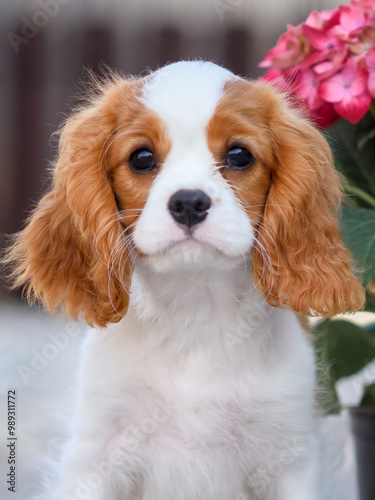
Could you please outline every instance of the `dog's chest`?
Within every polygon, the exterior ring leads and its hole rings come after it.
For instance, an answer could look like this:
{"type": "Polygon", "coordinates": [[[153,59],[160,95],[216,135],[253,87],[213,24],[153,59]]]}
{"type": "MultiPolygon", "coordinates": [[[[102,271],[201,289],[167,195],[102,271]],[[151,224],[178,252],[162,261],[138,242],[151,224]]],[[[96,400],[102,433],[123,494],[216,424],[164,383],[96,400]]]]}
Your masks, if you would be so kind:
{"type": "MultiPolygon", "coordinates": [[[[280,396],[280,386],[274,382],[274,368],[253,371],[255,358],[251,354],[251,344],[243,338],[235,338],[235,332],[226,330],[228,338],[213,346],[206,342],[205,336],[224,335],[223,332],[203,331],[193,333],[202,336],[202,342],[169,358],[154,352],[153,359],[137,366],[128,380],[129,387],[137,388],[132,394],[133,401],[128,401],[124,423],[124,432],[128,427],[137,428],[139,448],[145,451],[167,445],[182,452],[206,449],[237,449],[264,444],[264,435],[269,439],[271,433],[278,425],[278,419],[275,415],[275,402],[280,396]]],[[[261,352],[255,354],[260,363],[261,352]]]]}
{"type": "Polygon", "coordinates": [[[168,436],[190,449],[195,449],[206,447],[238,446],[244,435],[254,423],[252,412],[258,404],[256,394],[255,384],[250,381],[244,371],[228,370],[218,366],[214,367],[209,364],[202,353],[194,353],[182,362],[166,368],[164,374],[147,384],[150,391],[156,398],[155,404],[160,406],[159,415],[163,415],[161,425],[155,429],[155,437],[168,436]]]}
{"type": "MultiPolygon", "coordinates": [[[[246,309],[245,314],[218,316],[207,323],[202,316],[165,325],[139,323],[139,317],[129,315],[125,322],[114,327],[105,337],[98,335],[98,343],[92,347],[96,354],[92,361],[97,366],[99,359],[111,359],[111,366],[107,367],[105,384],[111,395],[112,415],[118,415],[105,449],[106,456],[116,453],[146,464],[153,471],[149,477],[160,478],[160,473],[167,474],[166,483],[170,486],[172,479],[186,488],[199,483],[201,489],[215,481],[222,482],[222,488],[231,483],[237,495],[244,479],[243,470],[257,471],[259,467],[265,467],[282,453],[287,453],[296,446],[295,436],[304,435],[310,425],[311,397],[314,383],[313,356],[294,315],[280,311],[251,307],[246,309]],[[185,478],[194,471],[194,481],[185,478]]],[[[188,498],[200,498],[194,490],[188,498]]],[[[103,378],[98,378],[98,385],[103,385],[103,378]]],[[[155,485],[151,480],[150,487],[153,492],[155,485]]]]}

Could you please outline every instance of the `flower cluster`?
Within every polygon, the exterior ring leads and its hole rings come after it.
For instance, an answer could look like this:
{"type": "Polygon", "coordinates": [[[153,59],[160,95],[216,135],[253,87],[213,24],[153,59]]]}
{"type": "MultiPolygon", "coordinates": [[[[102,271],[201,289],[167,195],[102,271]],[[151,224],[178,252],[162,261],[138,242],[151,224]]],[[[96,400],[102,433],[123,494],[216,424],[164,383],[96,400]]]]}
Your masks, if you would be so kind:
{"type": "Polygon", "coordinates": [[[319,125],[325,127],[342,117],[353,123],[357,123],[370,108],[372,99],[375,98],[375,0],[352,0],[349,5],[341,6],[332,11],[312,12],[304,23],[297,26],[288,25],[287,32],[280,37],[276,46],[268,52],[265,59],[260,63],[260,67],[270,68],[264,77],[267,80],[277,80],[278,85],[290,90],[303,101],[319,125]]]}

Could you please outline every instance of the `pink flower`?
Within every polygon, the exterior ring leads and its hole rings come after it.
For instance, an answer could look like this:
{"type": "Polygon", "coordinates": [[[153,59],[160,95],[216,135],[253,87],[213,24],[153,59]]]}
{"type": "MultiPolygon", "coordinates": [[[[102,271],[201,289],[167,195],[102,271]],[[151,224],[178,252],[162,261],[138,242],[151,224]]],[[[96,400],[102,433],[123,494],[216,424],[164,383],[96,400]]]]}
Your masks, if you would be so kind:
{"type": "Polygon", "coordinates": [[[348,52],[347,47],[342,47],[341,51],[333,50],[326,55],[325,60],[314,65],[313,69],[320,79],[324,79],[328,78],[334,74],[342,67],[343,63],[347,56],[348,52]]]}
{"type": "Polygon", "coordinates": [[[358,8],[357,3],[353,2],[348,6],[344,6],[340,7],[341,14],[340,15],[340,23],[336,26],[332,28],[331,33],[334,36],[346,42],[351,51],[356,54],[363,52],[364,41],[363,39],[365,31],[371,28],[370,23],[370,16],[362,9],[358,8]]]}
{"type": "Polygon", "coordinates": [[[258,79],[261,81],[272,81],[283,77],[283,71],[279,69],[271,68],[268,70],[267,70],[265,74],[260,78],[258,79]]]}
{"type": "Polygon", "coordinates": [[[359,9],[355,4],[352,3],[348,6],[341,6],[340,24],[346,32],[350,32],[359,30],[364,28],[367,23],[367,17],[363,10],[359,9]]]}
{"type": "Polygon", "coordinates": [[[325,61],[331,52],[332,51],[314,51],[302,61],[299,65],[299,66],[303,71],[307,69],[316,65],[317,64],[325,61]]]}
{"type": "Polygon", "coordinates": [[[306,20],[304,24],[312,27],[318,29],[323,29],[326,25],[328,23],[331,25],[337,24],[336,11],[323,11],[319,12],[315,11],[312,11],[306,20]]]}
{"type": "Polygon", "coordinates": [[[317,29],[322,29],[324,25],[325,21],[320,13],[316,11],[312,11],[306,20],[305,23],[307,25],[317,29]]]}
{"type": "Polygon", "coordinates": [[[296,27],[288,25],[288,31],[281,36],[276,47],[270,50],[260,66],[272,68],[277,71],[277,85],[295,96],[297,104],[302,102],[310,111],[314,120],[325,127],[340,116],[355,124],[364,116],[371,104],[371,99],[375,97],[375,0],[352,0],[348,5],[340,6],[331,11],[312,12],[303,24],[296,27]]]}
{"type": "Polygon", "coordinates": [[[369,50],[367,54],[365,59],[367,66],[369,70],[375,70],[375,47],[374,47],[370,50],[369,50]]]}
{"type": "Polygon", "coordinates": [[[362,56],[369,50],[374,46],[375,40],[375,29],[369,26],[367,26],[361,33],[356,36],[351,36],[347,43],[347,45],[354,56],[362,56]]]}
{"type": "Polygon", "coordinates": [[[317,110],[323,105],[324,101],[320,95],[318,91],[319,80],[316,75],[312,69],[308,69],[308,70],[301,72],[298,83],[295,91],[297,95],[305,101],[305,103],[310,110],[317,110]]]}
{"type": "Polygon", "coordinates": [[[369,91],[372,97],[375,98],[375,47],[373,47],[367,54],[365,60],[367,67],[369,71],[368,88],[369,91]]]}
{"type": "Polygon", "coordinates": [[[290,94],[296,94],[295,89],[298,84],[299,80],[299,74],[297,69],[282,70],[278,69],[270,68],[265,74],[259,81],[272,82],[277,88],[283,92],[290,94]]]}
{"type": "Polygon", "coordinates": [[[311,112],[311,116],[315,123],[320,127],[325,128],[331,125],[339,119],[340,117],[334,108],[333,104],[328,102],[324,102],[322,106],[318,109],[311,112]]]}
{"type": "Polygon", "coordinates": [[[348,59],[342,69],[342,70],[331,77],[321,82],[318,89],[319,93],[324,100],[333,104],[335,111],[341,116],[354,124],[358,122],[365,114],[369,108],[371,103],[371,97],[367,89],[367,83],[368,73],[364,68],[360,68],[352,61],[348,59]]]}
{"type": "Polygon", "coordinates": [[[305,56],[307,48],[300,29],[290,25],[288,27],[288,32],[283,34],[279,39],[277,45],[266,54],[266,58],[258,65],[261,67],[272,67],[280,69],[298,64],[305,56]]]}
{"type": "Polygon", "coordinates": [[[340,40],[331,34],[331,30],[327,30],[323,29],[319,30],[312,27],[306,24],[305,23],[302,27],[304,34],[309,42],[316,50],[306,57],[300,64],[301,69],[305,70],[312,66],[314,71],[320,79],[327,78],[339,70],[343,62],[347,55],[348,51],[343,41],[340,40]]]}
{"type": "Polygon", "coordinates": [[[293,102],[296,107],[304,107],[308,112],[312,120],[320,127],[327,127],[336,121],[339,117],[332,104],[323,101],[317,93],[317,81],[314,80],[313,74],[309,73],[304,76],[304,72],[300,72],[295,69],[284,70],[270,69],[265,74],[259,81],[272,81],[276,87],[294,97],[293,102]],[[312,90],[312,96],[308,96],[312,90]]]}
{"type": "Polygon", "coordinates": [[[350,6],[355,6],[355,8],[359,9],[366,13],[370,18],[374,18],[374,14],[375,4],[374,0],[360,0],[358,1],[352,1],[350,2],[350,6]]]}
{"type": "Polygon", "coordinates": [[[339,51],[343,46],[343,42],[332,35],[327,31],[314,28],[308,25],[304,24],[302,27],[304,35],[312,46],[319,51],[329,51],[334,49],[339,51]]]}
{"type": "Polygon", "coordinates": [[[272,82],[274,86],[283,92],[288,93],[292,91],[292,87],[285,77],[283,71],[279,69],[271,68],[257,81],[264,82],[272,82]]]}

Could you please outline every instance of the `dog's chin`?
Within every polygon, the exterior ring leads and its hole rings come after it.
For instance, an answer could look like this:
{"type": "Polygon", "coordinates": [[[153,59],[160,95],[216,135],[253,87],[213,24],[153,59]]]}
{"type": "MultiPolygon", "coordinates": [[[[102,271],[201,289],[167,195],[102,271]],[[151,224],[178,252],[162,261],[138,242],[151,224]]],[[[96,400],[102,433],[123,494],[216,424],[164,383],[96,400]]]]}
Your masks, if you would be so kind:
{"type": "Polygon", "coordinates": [[[184,239],[184,240],[173,243],[161,251],[150,255],[143,255],[143,259],[147,259],[148,263],[155,271],[159,272],[170,271],[174,269],[199,270],[210,269],[230,269],[236,267],[239,263],[244,261],[244,254],[230,254],[221,250],[210,244],[194,239],[184,239]]]}

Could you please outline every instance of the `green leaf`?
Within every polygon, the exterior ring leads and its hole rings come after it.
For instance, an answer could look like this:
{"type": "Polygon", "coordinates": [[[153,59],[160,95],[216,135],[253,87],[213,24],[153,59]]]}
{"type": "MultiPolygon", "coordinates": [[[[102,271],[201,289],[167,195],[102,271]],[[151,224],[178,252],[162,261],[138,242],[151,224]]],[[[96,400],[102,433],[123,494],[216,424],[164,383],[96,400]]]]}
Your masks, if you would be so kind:
{"type": "Polygon", "coordinates": [[[341,120],[328,130],[329,137],[328,137],[335,159],[337,168],[346,176],[349,182],[375,197],[375,123],[370,113],[368,113],[358,124],[354,125],[345,120],[341,120]]]}
{"type": "Polygon", "coordinates": [[[328,331],[329,325],[332,320],[329,318],[321,321],[314,327],[314,331],[315,337],[314,341],[316,354],[318,360],[317,367],[317,378],[318,382],[317,401],[321,409],[323,409],[326,414],[335,414],[339,413],[341,408],[339,398],[335,386],[335,382],[331,375],[328,361],[325,357],[327,353],[324,347],[325,335],[328,331]]]}
{"type": "Polygon", "coordinates": [[[375,277],[375,211],[370,209],[348,206],[343,204],[341,212],[341,221],[343,238],[346,245],[352,253],[360,268],[359,273],[363,280],[364,287],[375,277]]]}
{"type": "Polygon", "coordinates": [[[332,379],[336,382],[341,378],[353,375],[361,370],[375,358],[375,337],[365,330],[351,322],[343,320],[334,320],[329,322],[322,337],[321,345],[323,361],[329,365],[332,379]]]}
{"type": "Polygon", "coordinates": [[[366,305],[364,310],[370,312],[374,312],[375,314],[375,294],[366,292],[366,305]]]}
{"type": "Polygon", "coordinates": [[[366,406],[375,407],[375,382],[370,385],[365,387],[364,394],[361,402],[361,406],[366,406]]]}
{"type": "Polygon", "coordinates": [[[369,334],[375,338],[375,322],[368,325],[364,326],[364,330],[369,334]]]}

